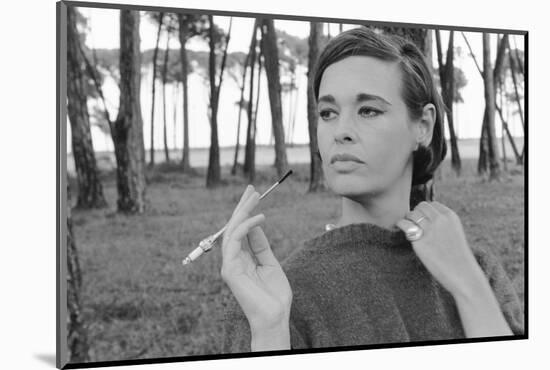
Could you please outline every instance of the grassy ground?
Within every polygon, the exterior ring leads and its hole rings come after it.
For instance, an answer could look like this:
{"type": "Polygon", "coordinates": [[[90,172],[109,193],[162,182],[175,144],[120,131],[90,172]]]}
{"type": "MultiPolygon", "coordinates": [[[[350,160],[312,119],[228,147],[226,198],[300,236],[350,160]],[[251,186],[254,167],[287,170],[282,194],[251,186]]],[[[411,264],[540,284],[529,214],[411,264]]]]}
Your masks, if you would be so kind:
{"type": "MultiPolygon", "coordinates": [[[[110,174],[103,177],[106,196],[111,208],[106,210],[73,211],[75,237],[80,254],[83,277],[82,305],[90,337],[91,361],[100,361],[219,353],[223,297],[229,293],[219,275],[221,260],[219,247],[190,266],[182,267],[181,260],[200,240],[221,227],[229,217],[246,185],[244,180],[229,175],[227,167],[223,169],[224,186],[214,190],[204,189],[204,169],[196,176],[181,175],[173,169],[166,167],[149,172],[147,194],[150,204],[145,214],[136,216],[119,215],[115,212],[116,192],[114,177],[110,174]]],[[[438,200],[455,210],[461,217],[470,244],[487,244],[500,257],[520,296],[523,301],[524,199],[524,178],[521,169],[515,169],[501,183],[486,183],[474,175],[475,160],[465,160],[463,176],[456,179],[444,162],[444,178],[438,181],[436,189],[438,200]]],[[[264,230],[277,257],[281,260],[307,239],[322,232],[326,223],[333,221],[338,214],[339,200],[332,193],[307,194],[308,165],[291,166],[295,173],[263,201],[258,210],[268,216],[264,230]]],[[[260,192],[277,180],[274,168],[260,168],[255,186],[260,192]]]]}

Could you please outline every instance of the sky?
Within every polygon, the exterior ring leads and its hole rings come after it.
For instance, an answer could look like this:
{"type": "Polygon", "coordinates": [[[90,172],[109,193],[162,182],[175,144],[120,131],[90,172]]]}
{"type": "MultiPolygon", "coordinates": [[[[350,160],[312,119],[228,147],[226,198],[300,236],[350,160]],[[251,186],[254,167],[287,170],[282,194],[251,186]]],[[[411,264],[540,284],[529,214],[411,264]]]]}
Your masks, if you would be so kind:
{"type": "MultiPolygon", "coordinates": [[[[462,50],[455,57],[455,66],[462,69],[468,82],[461,92],[464,102],[454,106],[454,116],[457,134],[461,138],[479,138],[484,107],[483,82],[460,32],[455,32],[455,48],[462,50]]],[[[81,13],[88,19],[90,30],[86,41],[88,47],[119,49],[119,10],[80,8],[81,13]]],[[[194,75],[190,76],[190,147],[208,147],[210,142],[210,128],[206,110],[208,94],[208,86],[199,76],[194,75]]],[[[306,69],[298,70],[298,92],[292,95],[282,94],[285,133],[289,131],[292,113],[296,114],[293,136],[293,143],[309,143],[306,106],[307,102],[306,89],[307,84],[306,69]]],[[[226,78],[222,86],[220,106],[218,115],[221,146],[234,145],[237,131],[238,112],[234,104],[240,93],[239,86],[230,78],[226,78]]],[[[181,90],[168,85],[166,92],[167,100],[167,128],[168,144],[170,148],[181,148],[183,142],[181,90]]],[[[232,34],[229,45],[229,52],[240,51],[247,53],[254,19],[244,17],[233,17],[232,34]]],[[[258,116],[257,144],[269,144],[271,134],[271,120],[265,73],[262,78],[263,87],[260,96],[260,106],[258,116]]],[[[151,84],[152,68],[148,68],[142,79],[142,107],[145,147],[149,149],[150,135],[151,84]]],[[[309,23],[302,21],[275,20],[275,27],[300,38],[306,38],[309,33],[309,23]]],[[[162,87],[159,82],[156,92],[154,141],[157,148],[161,147],[163,135],[162,128],[162,87]]],[[[154,49],[156,38],[157,28],[143,17],[140,26],[141,50],[154,49]]],[[[118,104],[118,87],[113,80],[107,79],[103,86],[111,115],[115,117],[118,104]]],[[[112,140],[96,127],[92,127],[92,137],[95,150],[112,150],[112,140]]],[[[473,32],[465,32],[467,37],[477,58],[478,63],[482,63],[482,48],[481,33],[473,32]]],[[[514,136],[522,136],[521,124],[518,116],[510,116],[509,125],[514,136]]],[[[188,43],[188,49],[208,51],[208,44],[196,38],[188,43]]],[[[226,31],[229,25],[229,17],[214,16],[214,22],[226,31]]],[[[522,49],[523,41],[520,36],[511,36],[511,43],[522,49]]],[[[442,43],[445,52],[449,31],[441,31],[442,43]]],[[[493,59],[496,52],[496,35],[491,36],[493,59]]],[[[179,41],[173,39],[168,47],[179,50],[179,41]]],[[[330,33],[334,35],[338,33],[339,25],[332,23],[330,33]]],[[[501,134],[500,120],[496,119],[497,137],[501,134]]],[[[437,64],[434,37],[434,67],[437,64]]],[[[241,129],[241,144],[245,139],[244,130],[241,129]]],[[[161,37],[160,46],[164,47],[166,39],[161,37]]],[[[344,30],[355,27],[355,25],[344,25],[344,30]]],[[[68,135],[68,150],[70,150],[70,135],[68,135]]],[[[241,124],[246,125],[245,113],[241,124]]],[[[511,112],[516,107],[508,107],[511,112]]],[[[90,107],[95,102],[89,102],[90,107]]]]}

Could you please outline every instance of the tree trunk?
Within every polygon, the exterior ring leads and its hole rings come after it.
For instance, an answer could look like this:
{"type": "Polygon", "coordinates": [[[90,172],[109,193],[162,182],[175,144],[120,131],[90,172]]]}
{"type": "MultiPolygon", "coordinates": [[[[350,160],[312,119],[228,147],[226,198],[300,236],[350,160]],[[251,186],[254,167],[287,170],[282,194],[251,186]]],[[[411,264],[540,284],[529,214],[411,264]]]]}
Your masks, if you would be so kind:
{"type": "Polygon", "coordinates": [[[240,143],[240,137],[241,119],[244,101],[244,91],[246,83],[246,75],[249,63],[250,57],[251,52],[249,52],[244,63],[243,70],[242,82],[240,96],[238,109],[239,109],[238,115],[237,130],[236,146],[235,147],[234,162],[231,171],[231,175],[235,175],[237,170],[238,164],[238,158],[240,143]]]}
{"type": "MultiPolygon", "coordinates": [[[[506,139],[505,133],[505,129],[506,125],[501,115],[501,139],[502,155],[503,169],[506,173],[508,171],[507,160],[507,155],[505,143],[506,139]]],[[[498,96],[500,103],[501,107],[503,104],[503,94],[504,96],[503,87],[503,83],[502,79],[499,78],[498,83],[498,96]]],[[[495,100],[495,107],[500,114],[499,106],[495,100]]]]}
{"type": "Polygon", "coordinates": [[[254,72],[256,60],[256,47],[257,39],[256,41],[257,28],[259,24],[258,20],[256,20],[254,25],[250,49],[250,71],[249,94],[249,100],[247,110],[248,123],[247,130],[247,136],[245,150],[245,156],[243,169],[243,173],[247,176],[250,170],[250,165],[252,145],[253,116],[254,78],[254,72]]]}
{"type": "Polygon", "coordinates": [[[512,53],[510,49],[508,54],[511,72],[513,83],[515,95],[515,99],[517,104],[521,122],[524,131],[525,133],[525,127],[523,111],[522,105],[520,99],[517,80],[516,78],[515,71],[517,67],[515,62],[515,58],[512,55],[512,53]]]}
{"type": "Polygon", "coordinates": [[[155,97],[155,87],[157,68],[157,60],[161,30],[164,16],[164,12],[159,12],[159,22],[156,41],[155,47],[153,55],[153,65],[152,88],[152,96],[151,115],[150,132],[151,130],[150,145],[150,160],[149,165],[153,166],[155,162],[154,135],[154,119],[155,97]]]}
{"type": "Polygon", "coordinates": [[[217,97],[218,97],[215,78],[216,78],[216,64],[214,26],[213,16],[211,14],[209,17],[209,73],[210,89],[211,131],[211,140],[209,152],[209,160],[207,173],[206,186],[209,187],[214,187],[218,185],[221,179],[220,156],[219,149],[217,125],[217,97]]]}
{"type": "Polygon", "coordinates": [[[69,119],[71,126],[71,133],[72,149],[78,184],[78,193],[76,205],[79,208],[101,208],[107,206],[103,193],[102,185],[99,179],[94,150],[92,142],[87,104],[87,98],[84,90],[85,78],[83,71],[83,55],[81,51],[79,36],[76,26],[76,11],[74,7],[67,7],[67,21],[68,25],[67,40],[67,94],[69,119]]]}
{"type": "Polygon", "coordinates": [[[516,159],[516,163],[521,166],[522,162],[521,156],[518,151],[514,140],[509,130],[507,122],[503,115],[502,110],[497,104],[496,108],[499,114],[499,116],[501,120],[504,131],[506,134],[509,140],[516,159]]]}
{"type": "Polygon", "coordinates": [[[479,146],[478,169],[478,175],[483,177],[487,174],[488,168],[488,154],[489,148],[488,150],[489,143],[487,133],[487,107],[485,107],[483,119],[480,139],[479,146]]]}
{"type": "Polygon", "coordinates": [[[166,88],[167,70],[169,58],[169,48],[170,32],[168,29],[166,33],[167,35],[167,39],[163,65],[162,76],[163,112],[163,142],[164,146],[165,162],[168,163],[170,162],[169,152],[167,138],[167,128],[166,105],[166,88]]]}
{"type": "Polygon", "coordinates": [[[320,53],[320,43],[322,32],[322,23],[310,22],[310,32],[308,42],[309,51],[308,54],[308,70],[307,74],[308,78],[307,99],[308,130],[310,142],[310,177],[309,192],[315,192],[325,189],[323,178],[321,158],[319,154],[319,150],[317,138],[317,132],[318,116],[316,106],[316,101],[313,89],[313,69],[320,53]]]}
{"type": "Polygon", "coordinates": [[[436,34],[436,38],[440,80],[443,100],[446,107],[446,114],[449,132],[451,147],[451,165],[457,176],[460,176],[461,170],[461,162],[454,125],[453,111],[455,82],[454,81],[454,31],[450,31],[445,65],[442,57],[440,30],[435,30],[436,34]]]}
{"type": "Polygon", "coordinates": [[[188,103],[188,79],[189,69],[186,49],[186,45],[188,38],[188,29],[187,20],[180,14],[178,14],[180,50],[180,56],[182,72],[183,96],[183,145],[181,166],[184,173],[194,172],[190,164],[190,159],[189,155],[190,151],[189,144],[189,126],[188,103]]]}
{"type": "Polygon", "coordinates": [[[120,72],[120,89],[119,112],[113,128],[113,139],[117,164],[118,211],[128,213],[142,213],[145,208],[144,148],[143,141],[143,125],[140,102],[140,86],[141,76],[140,69],[141,63],[139,29],[140,18],[138,11],[120,10],[120,54],[119,58],[120,72]]]}
{"type": "Polygon", "coordinates": [[[296,73],[294,70],[292,77],[292,84],[294,91],[295,89],[294,97],[294,101],[292,107],[293,107],[292,111],[291,128],[291,133],[289,143],[290,141],[291,146],[293,146],[293,141],[295,129],[297,110],[296,108],[298,103],[298,99],[299,85],[300,79],[298,79],[296,84],[295,86],[296,77],[296,73]]]}
{"type": "Polygon", "coordinates": [[[179,88],[179,83],[176,81],[174,85],[173,94],[173,133],[172,137],[173,143],[173,149],[176,150],[177,148],[176,134],[177,132],[177,105],[176,103],[178,98],[179,88]]]}
{"type": "Polygon", "coordinates": [[[483,35],[483,54],[484,76],[484,86],[486,106],[486,127],[488,143],[488,151],[489,173],[490,173],[489,180],[499,180],[500,176],[499,154],[495,131],[495,91],[493,71],[490,54],[490,43],[489,34],[485,33],[483,35]]]}
{"type": "Polygon", "coordinates": [[[250,169],[248,173],[248,179],[249,183],[253,183],[255,179],[255,160],[256,142],[257,124],[257,120],[259,107],[260,89],[261,84],[262,62],[262,52],[258,56],[258,80],[256,96],[255,109],[253,121],[251,137],[250,164],[250,169]]]}
{"type": "Polygon", "coordinates": [[[272,128],[275,141],[275,165],[278,177],[282,177],[287,169],[288,165],[286,152],[282,114],[281,89],[279,71],[279,61],[276,34],[274,24],[272,19],[268,18],[263,20],[262,43],[261,41],[262,53],[264,57],[266,74],[268,83],[268,87],[272,121],[272,128]]]}
{"type": "MultiPolygon", "coordinates": [[[[75,243],[72,225],[71,208],[71,196],[69,186],[67,186],[67,278],[67,333],[68,355],[69,362],[79,363],[89,361],[88,351],[89,351],[88,335],[86,326],[84,325],[81,310],[81,304],[80,295],[82,283],[82,278],[77,248],[75,243]]],[[[68,12],[75,8],[67,7],[68,12]]]]}

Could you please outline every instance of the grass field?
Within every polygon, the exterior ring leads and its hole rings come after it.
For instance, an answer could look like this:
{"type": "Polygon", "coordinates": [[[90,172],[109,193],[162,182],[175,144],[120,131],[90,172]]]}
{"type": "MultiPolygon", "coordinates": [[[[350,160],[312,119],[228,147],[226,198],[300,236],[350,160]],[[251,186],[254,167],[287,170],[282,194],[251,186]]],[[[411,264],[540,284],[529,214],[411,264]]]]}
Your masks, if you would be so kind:
{"type": "MultiPolygon", "coordinates": [[[[144,215],[126,216],[115,213],[116,185],[112,174],[103,175],[104,190],[111,209],[88,211],[73,211],[74,230],[83,274],[82,304],[85,322],[88,326],[91,361],[99,361],[197,355],[218,353],[221,344],[223,299],[229,292],[220,277],[221,258],[219,247],[191,265],[183,267],[180,262],[199,241],[225,224],[247,184],[242,178],[230,176],[227,166],[221,171],[226,185],[215,190],[205,190],[204,168],[195,176],[183,175],[165,165],[147,173],[149,207],[144,215]]],[[[522,300],[524,292],[524,178],[522,169],[509,164],[513,170],[499,183],[484,182],[475,175],[475,159],[466,159],[463,174],[459,179],[450,172],[448,160],[444,163],[443,178],[438,181],[436,189],[438,200],[455,210],[461,218],[469,243],[487,245],[500,257],[522,300]]],[[[305,240],[323,232],[325,223],[334,221],[338,214],[339,199],[331,193],[307,194],[308,164],[291,165],[295,173],[259,205],[258,212],[263,212],[267,218],[264,230],[277,257],[281,260],[305,240]]],[[[258,168],[257,190],[264,190],[277,180],[273,167],[258,168]]]]}

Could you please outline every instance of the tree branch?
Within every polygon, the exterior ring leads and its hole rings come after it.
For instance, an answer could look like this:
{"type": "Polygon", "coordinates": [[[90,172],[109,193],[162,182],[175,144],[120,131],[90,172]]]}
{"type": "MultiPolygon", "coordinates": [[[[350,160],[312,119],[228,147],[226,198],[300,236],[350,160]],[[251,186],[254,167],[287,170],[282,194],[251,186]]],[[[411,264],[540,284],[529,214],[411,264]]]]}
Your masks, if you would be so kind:
{"type": "Polygon", "coordinates": [[[81,43],[78,43],[80,52],[85,62],[88,73],[92,79],[100,97],[102,101],[104,110],[104,114],[109,126],[112,135],[113,132],[113,122],[111,121],[109,113],[107,109],[106,103],[102,89],[100,84],[96,77],[96,73],[98,73],[94,66],[92,66],[83,50],[81,43]]]}
{"type": "Polygon", "coordinates": [[[483,72],[480,67],[474,54],[471,47],[469,42],[464,33],[465,32],[461,32],[462,35],[465,41],[470,52],[470,54],[479,72],[483,79],[483,72]]]}

